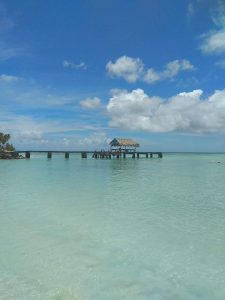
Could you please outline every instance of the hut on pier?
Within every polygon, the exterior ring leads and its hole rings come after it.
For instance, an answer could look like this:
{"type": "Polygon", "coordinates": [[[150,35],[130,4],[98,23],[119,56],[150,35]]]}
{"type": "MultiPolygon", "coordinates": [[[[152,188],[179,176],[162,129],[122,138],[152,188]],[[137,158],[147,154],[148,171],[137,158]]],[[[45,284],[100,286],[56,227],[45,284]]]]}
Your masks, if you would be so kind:
{"type": "Polygon", "coordinates": [[[132,139],[119,138],[115,138],[108,144],[110,144],[111,152],[121,152],[125,153],[136,152],[136,148],[140,146],[136,141],[132,139]]]}

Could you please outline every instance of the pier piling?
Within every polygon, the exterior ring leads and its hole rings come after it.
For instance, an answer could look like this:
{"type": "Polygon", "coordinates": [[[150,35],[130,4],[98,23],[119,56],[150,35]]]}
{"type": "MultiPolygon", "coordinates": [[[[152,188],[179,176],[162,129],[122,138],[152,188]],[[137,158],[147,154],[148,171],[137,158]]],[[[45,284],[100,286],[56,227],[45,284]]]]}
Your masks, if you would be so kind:
{"type": "Polygon", "coordinates": [[[87,152],[81,152],[81,158],[87,158],[87,152]]]}
{"type": "Polygon", "coordinates": [[[28,151],[26,151],[25,154],[26,159],[30,159],[30,152],[28,151]]]}

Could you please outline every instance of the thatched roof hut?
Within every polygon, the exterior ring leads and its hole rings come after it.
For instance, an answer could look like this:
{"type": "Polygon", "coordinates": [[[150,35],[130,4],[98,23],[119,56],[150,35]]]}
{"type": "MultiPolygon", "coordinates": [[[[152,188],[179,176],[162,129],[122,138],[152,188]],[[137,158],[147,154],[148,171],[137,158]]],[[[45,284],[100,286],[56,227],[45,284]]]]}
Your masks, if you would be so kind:
{"type": "Polygon", "coordinates": [[[119,150],[134,151],[137,149],[135,148],[141,146],[135,140],[131,139],[117,138],[115,138],[109,143],[111,147],[111,150],[119,150]]]}

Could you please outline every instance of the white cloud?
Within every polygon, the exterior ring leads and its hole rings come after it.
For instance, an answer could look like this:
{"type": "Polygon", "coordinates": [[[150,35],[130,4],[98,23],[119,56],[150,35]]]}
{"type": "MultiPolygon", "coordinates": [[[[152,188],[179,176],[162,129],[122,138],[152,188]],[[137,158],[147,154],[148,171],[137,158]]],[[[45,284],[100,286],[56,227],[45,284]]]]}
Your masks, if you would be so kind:
{"type": "Polygon", "coordinates": [[[11,113],[5,113],[1,112],[0,115],[1,119],[0,124],[1,131],[10,133],[12,137],[13,142],[16,142],[16,144],[21,144],[28,143],[39,142],[44,139],[43,138],[44,131],[46,127],[44,127],[48,124],[45,122],[36,121],[29,117],[10,114],[11,113]]]}
{"type": "Polygon", "coordinates": [[[170,78],[175,76],[181,71],[186,71],[193,70],[194,68],[194,66],[187,60],[174,60],[166,65],[165,71],[163,72],[165,77],[166,77],[170,78]]]}
{"type": "Polygon", "coordinates": [[[2,74],[1,76],[0,74],[0,82],[4,82],[8,83],[12,82],[17,81],[20,79],[22,79],[16,76],[2,74]]]}
{"type": "Polygon", "coordinates": [[[188,93],[184,92],[167,99],[146,95],[142,89],[138,89],[131,92],[122,92],[111,97],[107,106],[107,110],[110,117],[110,126],[113,127],[128,130],[155,132],[189,132],[196,133],[225,132],[225,90],[219,91],[215,91],[213,95],[205,99],[202,98],[203,90],[195,90],[188,93]]]}
{"type": "Polygon", "coordinates": [[[212,19],[215,25],[214,29],[206,33],[201,36],[201,42],[200,49],[201,49],[203,53],[210,54],[218,54],[225,53],[225,3],[222,1],[218,1],[218,6],[216,12],[213,16],[212,19]]]}
{"type": "Polygon", "coordinates": [[[34,117],[14,114],[7,112],[0,111],[0,131],[11,134],[12,139],[11,141],[16,148],[20,150],[27,149],[47,149],[45,148],[58,150],[67,149],[75,149],[80,150],[81,146],[88,146],[88,143],[93,146],[99,144],[104,141],[104,139],[101,129],[99,126],[77,123],[75,119],[67,120],[63,119],[55,120],[48,120],[41,118],[34,117]],[[83,132],[93,132],[95,133],[86,139],[81,137],[85,134],[83,132]]]}
{"type": "Polygon", "coordinates": [[[222,29],[217,31],[212,31],[202,36],[202,41],[203,39],[200,49],[201,47],[202,52],[208,54],[219,54],[224,52],[225,54],[225,28],[222,29]]]}
{"type": "Polygon", "coordinates": [[[194,70],[194,66],[187,60],[183,59],[184,60],[175,60],[168,63],[162,71],[157,71],[152,68],[146,69],[141,59],[137,58],[133,58],[125,56],[122,56],[113,63],[110,61],[107,63],[106,68],[109,74],[114,77],[120,77],[131,83],[138,81],[143,81],[152,84],[158,81],[160,81],[173,78],[178,75],[181,71],[187,71],[194,70]]]}
{"type": "Polygon", "coordinates": [[[106,68],[109,74],[113,77],[121,77],[125,79],[127,81],[131,83],[135,82],[141,77],[143,72],[144,66],[143,62],[138,58],[133,58],[125,56],[121,56],[123,57],[118,58],[115,62],[109,61],[106,66],[106,68]]]}
{"type": "Polygon", "coordinates": [[[178,73],[182,72],[183,71],[189,71],[194,70],[194,66],[187,60],[176,60],[172,61],[167,64],[166,65],[163,71],[156,71],[152,68],[148,69],[146,74],[143,80],[150,84],[154,83],[158,81],[166,80],[167,79],[171,79],[178,75],[178,73]]]}
{"type": "Polygon", "coordinates": [[[160,74],[157,72],[152,68],[148,69],[144,78],[144,81],[150,84],[154,83],[160,80],[160,74]]]}
{"type": "Polygon", "coordinates": [[[98,108],[101,104],[101,100],[97,97],[92,97],[94,98],[87,98],[81,101],[80,100],[80,105],[85,108],[90,109],[94,109],[98,108]]]}
{"type": "Polygon", "coordinates": [[[66,60],[63,61],[63,66],[64,68],[77,69],[83,69],[83,70],[87,69],[87,66],[85,62],[82,62],[78,64],[76,64],[70,61],[66,60]]]}

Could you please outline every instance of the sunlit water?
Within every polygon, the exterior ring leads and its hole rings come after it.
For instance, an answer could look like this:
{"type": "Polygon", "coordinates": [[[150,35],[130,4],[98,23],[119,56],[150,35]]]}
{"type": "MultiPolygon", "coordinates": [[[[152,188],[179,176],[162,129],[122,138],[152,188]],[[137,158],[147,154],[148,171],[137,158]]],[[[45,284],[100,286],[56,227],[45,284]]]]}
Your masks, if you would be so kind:
{"type": "Polygon", "coordinates": [[[0,161],[0,299],[48,299],[109,300],[113,299],[148,300],[225,300],[225,154],[166,154],[163,159],[129,159],[95,160],[91,158],[81,160],[80,156],[71,155],[69,161],[60,155],[53,155],[52,160],[47,160],[45,156],[31,156],[31,160],[0,161]]]}

